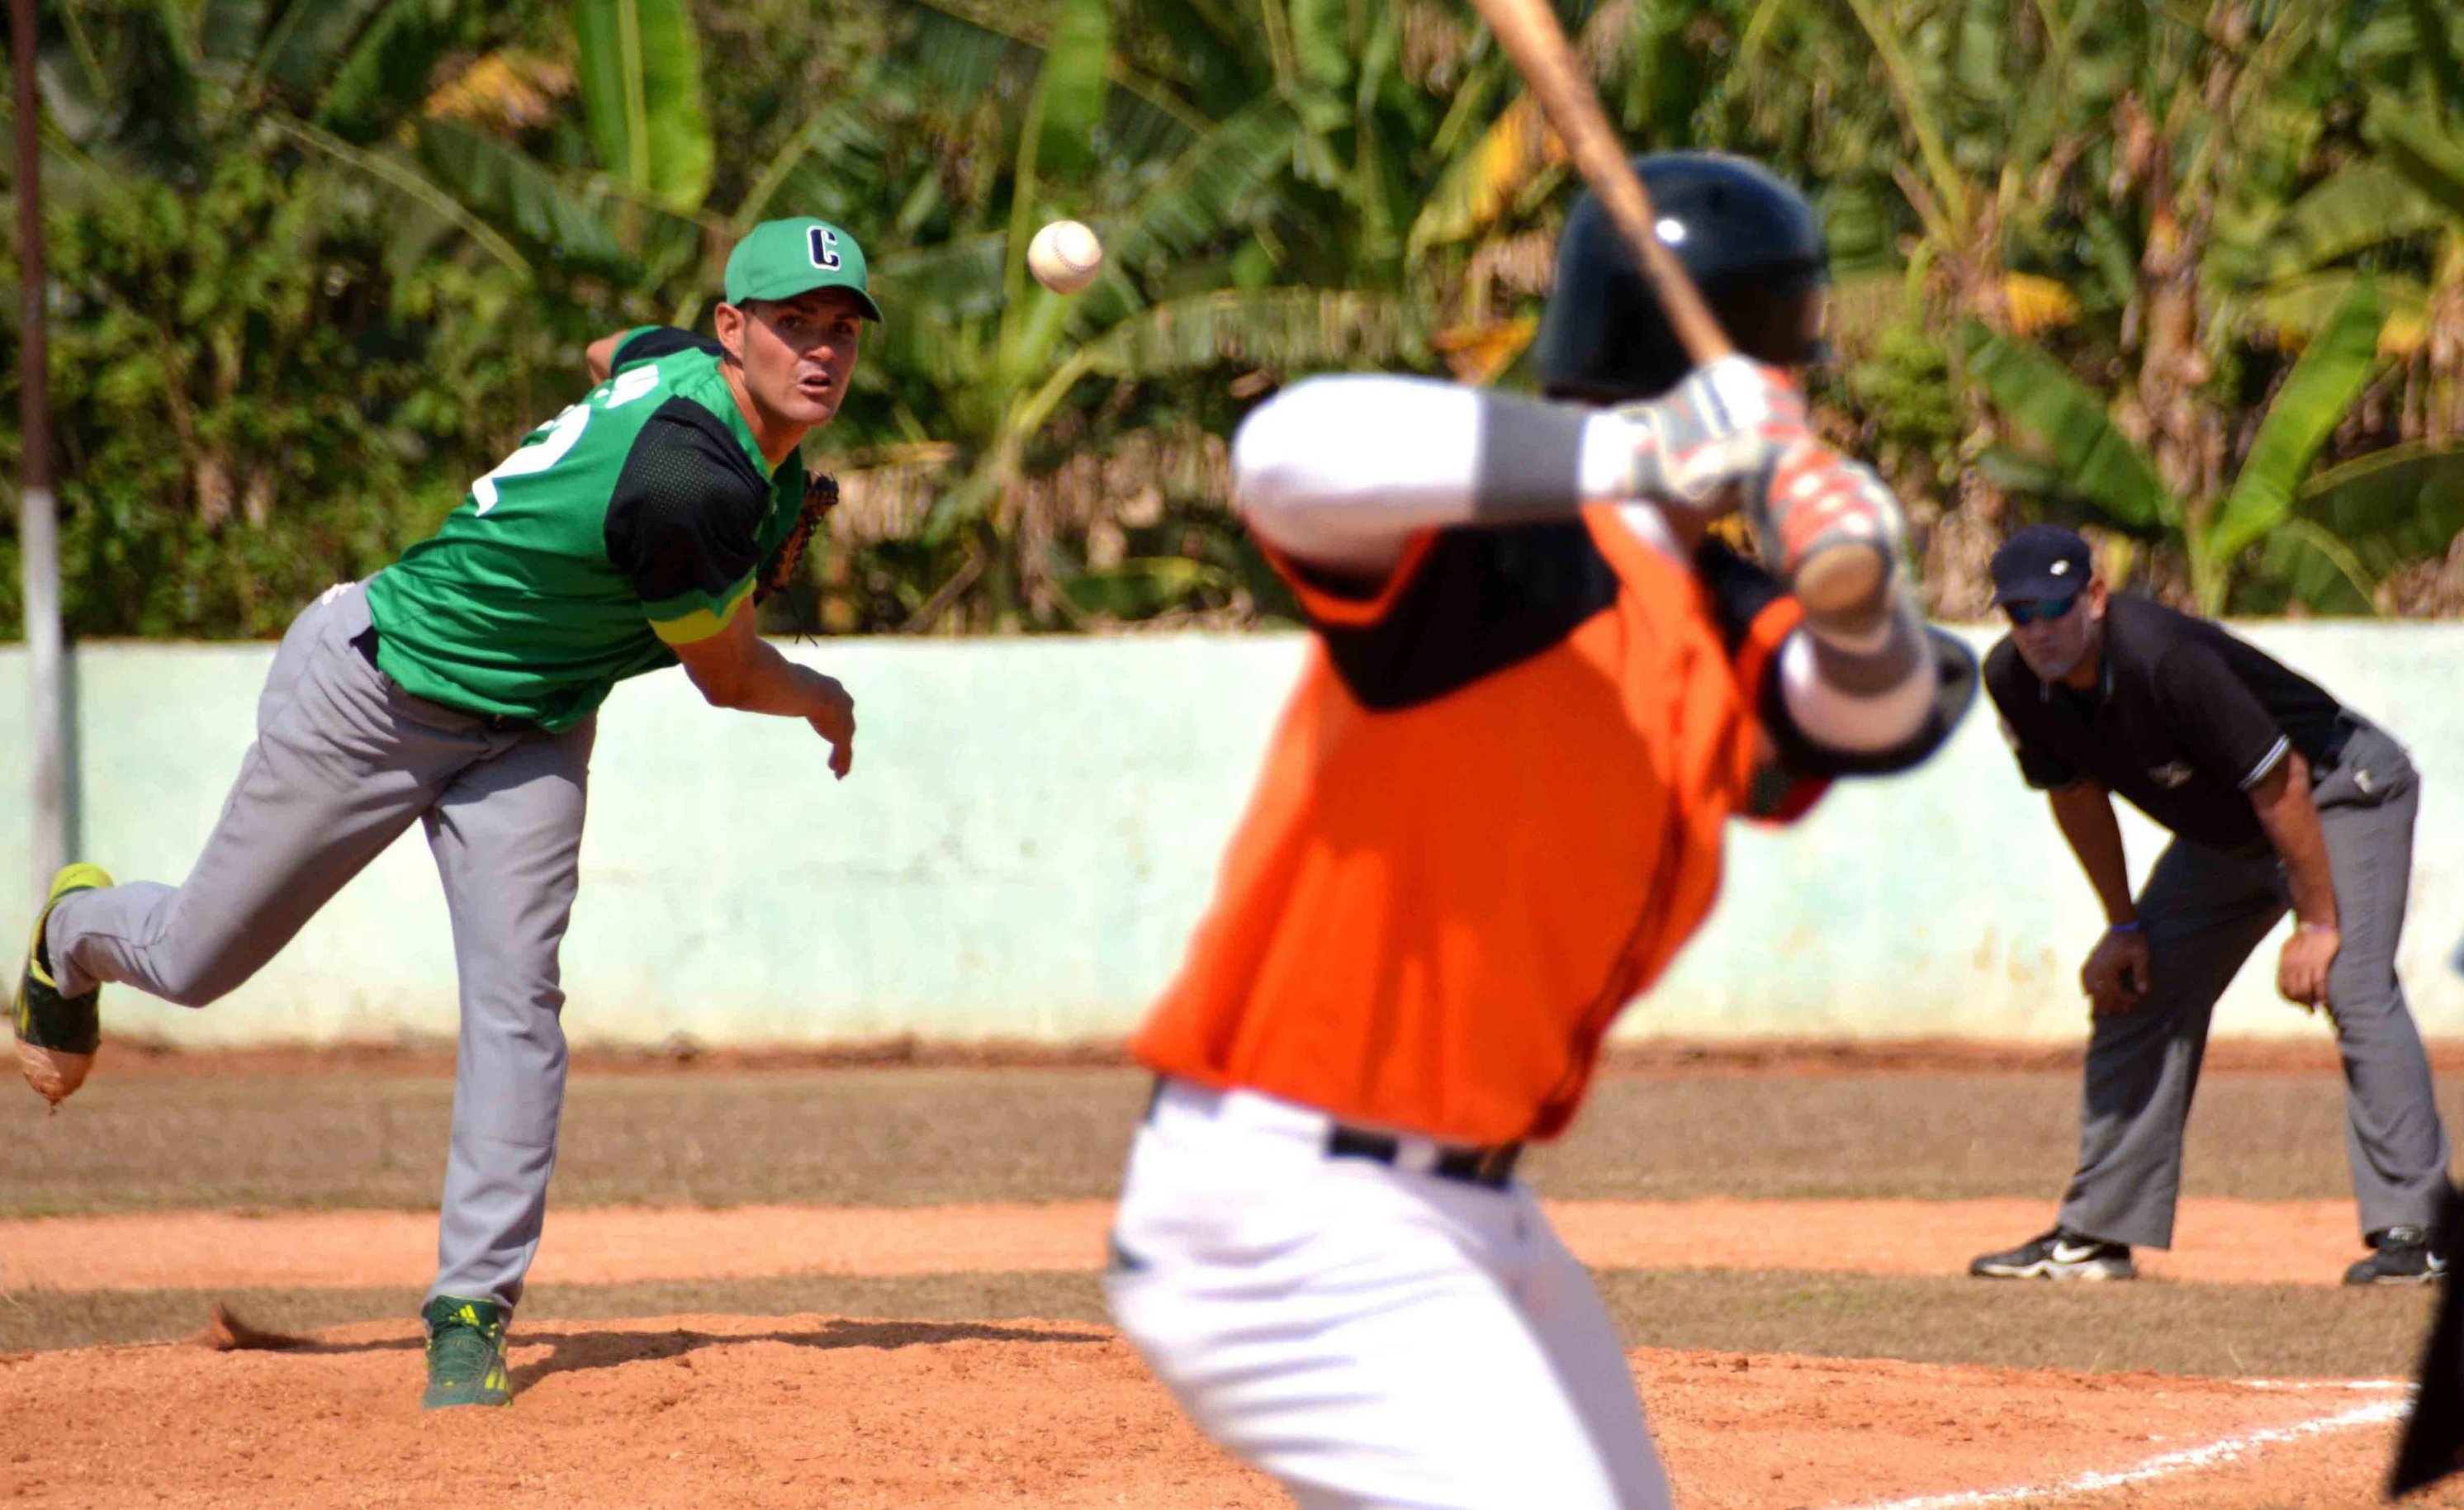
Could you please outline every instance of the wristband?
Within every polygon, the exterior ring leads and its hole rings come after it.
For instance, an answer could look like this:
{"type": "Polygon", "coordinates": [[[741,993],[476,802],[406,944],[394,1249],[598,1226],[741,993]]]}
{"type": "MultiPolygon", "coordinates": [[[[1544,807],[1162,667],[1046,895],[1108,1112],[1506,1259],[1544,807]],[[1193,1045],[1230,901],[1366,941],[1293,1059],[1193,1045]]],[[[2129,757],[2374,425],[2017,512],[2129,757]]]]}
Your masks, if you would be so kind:
{"type": "Polygon", "coordinates": [[[2136,919],[2132,921],[2109,924],[2108,932],[2144,932],[2144,924],[2136,919]]]}
{"type": "Polygon", "coordinates": [[[2299,922],[2297,926],[2297,931],[2305,932],[2337,932],[2341,930],[2338,924],[2307,922],[2299,922]]]}

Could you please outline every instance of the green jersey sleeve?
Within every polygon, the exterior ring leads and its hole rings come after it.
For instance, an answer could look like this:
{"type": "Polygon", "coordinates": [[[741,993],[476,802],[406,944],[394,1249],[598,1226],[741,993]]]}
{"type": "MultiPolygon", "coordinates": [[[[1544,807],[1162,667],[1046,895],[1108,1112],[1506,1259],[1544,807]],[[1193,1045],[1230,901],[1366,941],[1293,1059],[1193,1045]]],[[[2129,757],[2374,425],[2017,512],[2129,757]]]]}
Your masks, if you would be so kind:
{"type": "Polygon", "coordinates": [[[628,453],[610,501],[605,529],[608,558],[630,580],[653,633],[670,646],[695,643],[717,635],[751,598],[762,553],[761,532],[770,508],[770,485],[701,405],[672,399],[646,423],[628,453]]]}
{"type": "Polygon", "coordinates": [[[674,327],[644,326],[627,332],[615,349],[610,365],[611,376],[634,362],[652,360],[682,351],[698,351],[716,356],[723,350],[715,339],[674,327]]]}

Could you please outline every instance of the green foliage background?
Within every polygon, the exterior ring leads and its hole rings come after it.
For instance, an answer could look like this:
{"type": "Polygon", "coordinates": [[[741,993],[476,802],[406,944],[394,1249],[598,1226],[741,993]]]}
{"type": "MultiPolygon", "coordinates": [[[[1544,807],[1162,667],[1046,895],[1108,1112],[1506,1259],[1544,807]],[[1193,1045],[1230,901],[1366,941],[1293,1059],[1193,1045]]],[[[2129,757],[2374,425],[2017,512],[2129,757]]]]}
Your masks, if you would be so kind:
{"type": "MultiPolygon", "coordinates": [[[[1289,605],[1224,509],[1223,442],[1251,403],[1306,371],[1375,365],[1515,385],[1573,182],[1495,47],[1455,0],[47,0],[42,12],[48,295],[67,613],[75,635],[269,636],[324,583],[375,570],[429,529],[531,427],[583,391],[582,346],[634,322],[707,323],[719,260],[741,229],[772,213],[822,213],[864,240],[886,310],[842,419],[807,446],[849,497],[804,583],[771,605],[773,628],[980,632],[1276,621],[1289,605]],[[1095,289],[1064,301],[1023,276],[1025,237],[1063,213],[1096,224],[1112,259],[1095,289]]],[[[1814,382],[1832,436],[1880,464],[1911,506],[1922,580],[1938,612],[1979,612],[1983,558],[2013,524],[2046,516],[2095,526],[2117,574],[2211,611],[2441,614],[2464,609],[2464,22],[2439,0],[2219,0],[2155,11],[2117,0],[1702,0],[1682,6],[1579,0],[1560,10],[1633,143],[1747,151],[1814,189],[1835,243],[1837,364],[1814,382]]],[[[0,466],[15,478],[18,267],[0,263],[0,466]]],[[[17,618],[15,540],[0,535],[0,625],[17,618]]]]}

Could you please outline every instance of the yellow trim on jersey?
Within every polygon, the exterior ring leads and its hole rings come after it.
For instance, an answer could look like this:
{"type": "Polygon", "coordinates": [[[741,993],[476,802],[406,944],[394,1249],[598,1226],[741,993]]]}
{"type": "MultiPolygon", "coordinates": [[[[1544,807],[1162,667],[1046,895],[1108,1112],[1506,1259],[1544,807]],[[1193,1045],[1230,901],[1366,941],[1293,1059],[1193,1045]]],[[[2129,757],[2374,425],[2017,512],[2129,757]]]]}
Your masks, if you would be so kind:
{"type": "Polygon", "coordinates": [[[713,638],[724,631],[733,619],[750,601],[754,583],[749,575],[731,594],[718,609],[696,608],[676,618],[664,621],[652,619],[649,624],[660,641],[671,646],[694,644],[713,638]]]}

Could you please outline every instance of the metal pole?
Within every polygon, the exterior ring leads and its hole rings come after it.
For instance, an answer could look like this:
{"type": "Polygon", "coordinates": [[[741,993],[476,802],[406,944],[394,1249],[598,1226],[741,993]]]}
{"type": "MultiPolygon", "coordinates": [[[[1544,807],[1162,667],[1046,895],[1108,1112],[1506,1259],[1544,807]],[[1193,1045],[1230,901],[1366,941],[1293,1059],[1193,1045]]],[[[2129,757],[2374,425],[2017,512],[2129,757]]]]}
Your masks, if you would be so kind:
{"type": "Polygon", "coordinates": [[[31,683],[32,790],[31,856],[37,898],[69,854],[64,658],[47,381],[46,274],[40,199],[39,120],[41,108],[35,68],[35,0],[11,0],[11,48],[14,77],[17,230],[21,289],[21,418],[24,447],[21,482],[20,536],[25,636],[31,683]]]}

